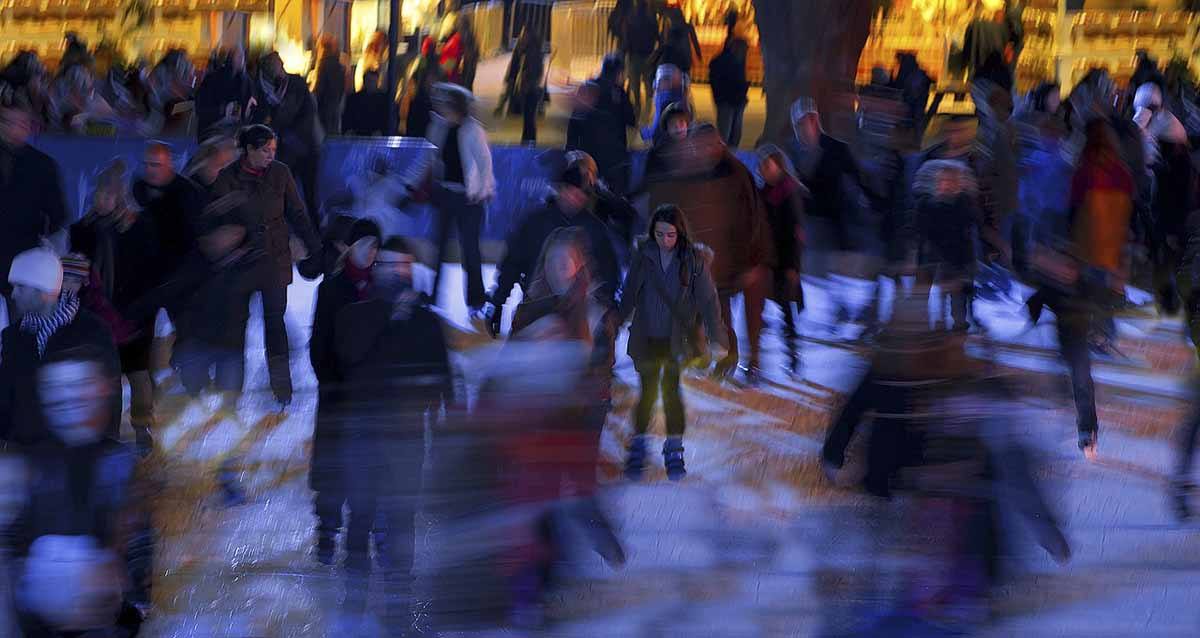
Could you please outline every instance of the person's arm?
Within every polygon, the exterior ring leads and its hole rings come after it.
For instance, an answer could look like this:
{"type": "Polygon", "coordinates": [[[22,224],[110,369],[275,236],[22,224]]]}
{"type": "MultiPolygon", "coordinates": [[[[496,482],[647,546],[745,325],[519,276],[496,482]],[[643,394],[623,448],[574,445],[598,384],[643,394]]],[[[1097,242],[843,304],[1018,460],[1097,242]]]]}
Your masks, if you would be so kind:
{"type": "Polygon", "coordinates": [[[284,212],[287,222],[293,233],[297,235],[308,249],[310,257],[319,254],[321,249],[321,243],[318,235],[312,224],[303,200],[299,194],[297,186],[290,170],[284,167],[285,172],[283,177],[285,190],[284,212]]]}
{"type": "Polygon", "coordinates": [[[599,298],[607,307],[615,305],[620,284],[620,267],[605,225],[597,219],[593,218],[595,227],[592,236],[592,242],[598,245],[592,247],[594,257],[597,263],[598,273],[603,280],[601,287],[597,292],[599,298]]]}
{"type": "Polygon", "coordinates": [[[309,344],[310,362],[319,383],[337,381],[337,371],[334,335],[334,327],[338,308],[333,299],[333,283],[331,278],[325,280],[318,286],[313,316],[314,316],[309,344]]]}
{"type": "MultiPolygon", "coordinates": [[[[715,283],[712,276],[708,260],[700,267],[695,282],[695,302],[700,313],[708,339],[710,343],[719,345],[721,349],[727,351],[730,346],[721,312],[721,306],[715,283]]],[[[697,254],[696,259],[705,259],[697,254]]]]}
{"type": "Polygon", "coordinates": [[[639,291],[642,284],[642,260],[636,251],[632,258],[622,286],[622,292],[619,305],[619,311],[614,330],[618,329],[628,321],[635,311],[639,291]]]}

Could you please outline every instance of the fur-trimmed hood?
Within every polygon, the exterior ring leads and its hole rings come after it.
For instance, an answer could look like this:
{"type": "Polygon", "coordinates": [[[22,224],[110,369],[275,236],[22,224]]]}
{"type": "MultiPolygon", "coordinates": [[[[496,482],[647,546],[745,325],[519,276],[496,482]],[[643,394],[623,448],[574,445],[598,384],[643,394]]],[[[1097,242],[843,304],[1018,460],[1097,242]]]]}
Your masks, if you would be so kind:
{"type": "MultiPolygon", "coordinates": [[[[713,249],[704,243],[692,243],[691,248],[693,255],[699,258],[701,263],[706,267],[711,267],[716,254],[713,249]]],[[[652,251],[659,249],[653,239],[648,235],[640,235],[634,240],[640,255],[652,256],[652,251]]]]}

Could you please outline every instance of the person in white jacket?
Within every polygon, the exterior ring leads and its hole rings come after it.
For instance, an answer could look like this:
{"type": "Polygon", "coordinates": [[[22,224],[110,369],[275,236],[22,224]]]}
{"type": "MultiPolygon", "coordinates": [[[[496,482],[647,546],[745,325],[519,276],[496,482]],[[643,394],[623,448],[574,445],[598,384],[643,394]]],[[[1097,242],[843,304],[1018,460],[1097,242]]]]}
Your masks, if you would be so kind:
{"type": "Polygon", "coordinates": [[[491,152],[483,126],[472,114],[473,94],[458,85],[440,83],[434,87],[434,117],[426,138],[436,147],[408,180],[410,192],[427,195],[436,209],[435,238],[438,254],[435,278],[431,297],[436,303],[441,277],[441,266],[452,223],[457,228],[467,289],[466,302],[472,313],[478,315],[486,301],[482,275],[482,259],[480,249],[480,233],[487,203],[495,194],[495,180],[493,172],[491,152]]]}

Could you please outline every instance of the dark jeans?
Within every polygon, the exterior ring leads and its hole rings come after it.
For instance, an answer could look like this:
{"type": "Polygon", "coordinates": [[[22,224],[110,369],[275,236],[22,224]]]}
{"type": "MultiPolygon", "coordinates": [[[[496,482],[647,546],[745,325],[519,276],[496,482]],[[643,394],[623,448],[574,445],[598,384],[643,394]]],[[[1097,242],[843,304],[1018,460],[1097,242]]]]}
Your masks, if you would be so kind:
{"type": "Polygon", "coordinates": [[[716,103],[717,115],[717,126],[722,138],[730,148],[735,149],[740,145],[742,134],[744,113],[746,105],[737,105],[716,103]]]}
{"type": "Polygon", "coordinates": [[[345,521],[347,558],[345,566],[349,580],[346,604],[350,611],[361,612],[364,607],[368,578],[372,570],[369,551],[370,539],[374,530],[378,563],[387,587],[388,626],[397,628],[409,619],[412,590],[412,571],[415,549],[415,517],[418,506],[424,458],[424,441],[420,438],[388,437],[385,441],[376,436],[338,440],[339,477],[316,495],[314,507],[318,520],[318,533],[327,538],[334,537],[343,524],[342,505],[348,504],[349,514],[345,521]]]}
{"type": "MultiPolygon", "coordinates": [[[[293,391],[290,370],[290,358],[288,338],[284,319],[287,306],[287,286],[265,286],[260,290],[262,300],[264,332],[264,340],[271,388],[276,399],[285,404],[291,401],[293,391]]],[[[249,304],[248,297],[244,303],[249,304]]]]}
{"type": "Polygon", "coordinates": [[[641,435],[646,433],[649,426],[650,418],[661,389],[666,426],[667,436],[683,436],[685,429],[685,414],[680,389],[680,368],[672,353],[669,339],[659,340],[652,339],[648,346],[651,356],[647,359],[635,361],[635,367],[640,379],[640,395],[635,414],[635,433],[641,435]]]}
{"type": "Polygon", "coordinates": [[[190,395],[197,396],[212,383],[216,388],[220,392],[241,393],[244,377],[244,352],[215,347],[192,339],[179,342],[173,357],[173,362],[178,371],[180,382],[190,395]],[[215,366],[215,377],[212,370],[215,366]]]}
{"type": "Polygon", "coordinates": [[[445,261],[445,250],[449,239],[452,224],[456,226],[461,249],[462,263],[467,285],[467,303],[470,308],[482,307],[486,300],[482,275],[482,260],[480,248],[480,236],[485,206],[468,202],[465,194],[441,188],[436,188],[433,197],[433,202],[437,210],[435,234],[437,243],[437,256],[434,284],[431,296],[436,304],[442,276],[441,264],[445,261]]]}
{"type": "Polygon", "coordinates": [[[1061,304],[1050,302],[1051,308],[1055,310],[1057,320],[1056,325],[1060,346],[1060,353],[1068,368],[1077,415],[1078,432],[1098,432],[1098,425],[1088,337],[1092,314],[1083,310],[1072,308],[1063,308],[1061,304]]]}
{"type": "Polygon", "coordinates": [[[536,90],[527,91],[521,96],[521,100],[523,120],[523,125],[521,142],[533,144],[537,142],[537,120],[540,107],[544,96],[543,91],[540,87],[536,90]]]}

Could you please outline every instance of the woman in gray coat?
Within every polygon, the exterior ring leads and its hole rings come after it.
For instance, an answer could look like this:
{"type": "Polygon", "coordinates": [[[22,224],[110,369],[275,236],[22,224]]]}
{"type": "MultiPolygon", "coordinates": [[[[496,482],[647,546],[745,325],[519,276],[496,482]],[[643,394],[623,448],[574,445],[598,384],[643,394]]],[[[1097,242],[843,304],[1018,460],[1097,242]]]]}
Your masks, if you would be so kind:
{"type": "MultiPolygon", "coordinates": [[[[715,285],[710,272],[711,249],[691,242],[684,213],[676,205],[664,204],[656,209],[650,221],[651,237],[641,242],[625,279],[620,310],[621,324],[632,318],[627,352],[633,360],[640,379],[641,393],[635,414],[635,434],[630,444],[625,471],[630,480],[640,480],[645,466],[645,437],[654,405],[662,389],[667,435],[663,452],[668,478],[679,481],[686,475],[682,438],[686,425],[679,385],[681,368],[691,359],[709,355],[697,351],[702,345],[695,333],[702,327],[709,344],[718,344],[715,350],[726,351],[728,344],[715,285]]],[[[713,358],[719,360],[724,353],[714,353],[713,358]]]]}

